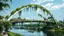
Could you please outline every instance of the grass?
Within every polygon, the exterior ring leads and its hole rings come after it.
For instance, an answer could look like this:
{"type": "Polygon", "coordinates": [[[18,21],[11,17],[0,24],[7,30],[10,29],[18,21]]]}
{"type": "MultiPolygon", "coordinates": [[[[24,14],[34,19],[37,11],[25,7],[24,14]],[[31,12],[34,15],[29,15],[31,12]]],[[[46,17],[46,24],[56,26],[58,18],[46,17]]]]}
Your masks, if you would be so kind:
{"type": "Polygon", "coordinates": [[[0,34],[0,36],[4,36],[2,35],[0,34]]]}
{"type": "Polygon", "coordinates": [[[11,36],[23,36],[23,35],[11,32],[9,32],[7,33],[11,36]]]}

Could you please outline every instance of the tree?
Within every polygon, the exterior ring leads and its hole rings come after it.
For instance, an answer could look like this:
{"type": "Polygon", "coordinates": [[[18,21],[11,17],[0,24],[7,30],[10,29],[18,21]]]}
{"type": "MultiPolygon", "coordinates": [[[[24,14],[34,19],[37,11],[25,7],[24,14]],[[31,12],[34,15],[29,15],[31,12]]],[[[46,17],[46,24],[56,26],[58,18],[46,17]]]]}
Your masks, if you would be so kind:
{"type": "Polygon", "coordinates": [[[3,26],[2,28],[3,25],[0,21],[0,32],[4,31],[3,30],[3,26]]]}
{"type": "MultiPolygon", "coordinates": [[[[10,9],[10,7],[9,3],[6,3],[10,0],[0,0],[0,11],[5,10],[3,9],[9,7],[10,9]]],[[[12,2],[12,0],[9,1],[12,2]]]]}
{"type": "Polygon", "coordinates": [[[0,21],[0,32],[2,32],[4,30],[4,31],[8,31],[9,28],[11,28],[12,24],[10,21],[0,21]],[[4,28],[5,28],[6,29],[4,29],[4,28]]]}
{"type": "Polygon", "coordinates": [[[6,21],[9,17],[9,15],[5,16],[5,17],[6,21]]]}
{"type": "Polygon", "coordinates": [[[5,16],[1,16],[0,14],[0,19],[3,19],[4,17],[5,16]]]}
{"type": "Polygon", "coordinates": [[[10,21],[3,21],[3,24],[6,32],[8,32],[8,29],[11,28],[12,24],[10,21]]]}

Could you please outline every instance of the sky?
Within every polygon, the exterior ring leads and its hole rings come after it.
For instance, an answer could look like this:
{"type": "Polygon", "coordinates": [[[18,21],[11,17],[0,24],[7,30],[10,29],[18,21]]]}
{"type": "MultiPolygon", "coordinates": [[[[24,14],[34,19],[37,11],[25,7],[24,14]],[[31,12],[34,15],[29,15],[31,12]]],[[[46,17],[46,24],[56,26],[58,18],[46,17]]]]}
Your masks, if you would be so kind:
{"type": "MultiPolygon", "coordinates": [[[[11,13],[9,12],[11,12],[17,8],[23,6],[24,5],[33,4],[37,4],[42,6],[46,8],[54,15],[55,19],[59,20],[63,20],[64,18],[64,0],[12,0],[12,3],[8,2],[10,5],[10,9],[2,11],[1,13],[0,11],[0,15],[6,16],[7,15],[11,13]],[[4,11],[5,11],[5,12],[4,13],[4,11]]],[[[37,15],[40,11],[40,10],[39,8],[37,13],[33,11],[32,10],[27,12],[28,11],[23,11],[21,17],[21,18],[32,19],[38,19],[42,20],[44,18],[42,18],[37,15]]],[[[12,17],[13,18],[18,17],[18,14],[17,14],[12,17]]]]}

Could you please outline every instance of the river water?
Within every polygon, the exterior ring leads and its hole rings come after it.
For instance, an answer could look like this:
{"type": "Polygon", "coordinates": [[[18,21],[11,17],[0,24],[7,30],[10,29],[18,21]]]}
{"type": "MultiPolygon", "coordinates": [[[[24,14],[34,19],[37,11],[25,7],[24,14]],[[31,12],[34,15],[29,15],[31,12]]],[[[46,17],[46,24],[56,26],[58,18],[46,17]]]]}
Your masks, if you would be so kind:
{"type": "Polygon", "coordinates": [[[9,31],[16,33],[21,34],[25,36],[64,36],[64,33],[62,32],[48,32],[38,31],[40,32],[31,30],[21,29],[12,29],[9,31]]]}

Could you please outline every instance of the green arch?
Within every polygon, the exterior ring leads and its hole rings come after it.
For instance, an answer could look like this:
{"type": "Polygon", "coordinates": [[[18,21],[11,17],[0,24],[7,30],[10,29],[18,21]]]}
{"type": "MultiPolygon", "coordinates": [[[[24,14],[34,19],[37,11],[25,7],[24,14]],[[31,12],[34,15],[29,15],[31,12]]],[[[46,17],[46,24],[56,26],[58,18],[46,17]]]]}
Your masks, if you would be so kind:
{"type": "Polygon", "coordinates": [[[29,5],[22,6],[18,8],[17,8],[10,13],[8,20],[9,21],[12,16],[16,13],[22,13],[19,11],[21,11],[26,8],[27,9],[30,7],[35,9],[36,11],[38,7],[39,8],[45,13],[45,12],[51,16],[52,17],[53,17],[53,13],[52,15],[51,12],[44,7],[40,5],[34,4],[27,4],[29,5]]]}

